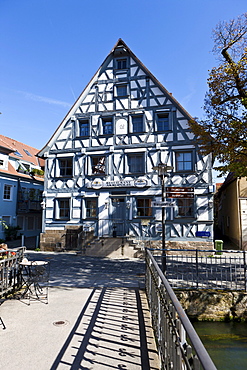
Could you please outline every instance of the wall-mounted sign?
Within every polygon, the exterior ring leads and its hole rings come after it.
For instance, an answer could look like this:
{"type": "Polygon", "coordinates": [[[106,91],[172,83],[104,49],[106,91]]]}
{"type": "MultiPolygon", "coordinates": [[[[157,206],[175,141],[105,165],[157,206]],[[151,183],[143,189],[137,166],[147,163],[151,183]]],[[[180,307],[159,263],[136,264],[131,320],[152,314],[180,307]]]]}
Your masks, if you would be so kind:
{"type": "Polygon", "coordinates": [[[147,186],[147,180],[145,179],[138,179],[134,181],[134,185],[137,187],[141,188],[147,186]]]}
{"type": "Polygon", "coordinates": [[[212,234],[208,231],[197,231],[196,233],[196,237],[210,237],[211,235],[212,234]]]}
{"type": "Polygon", "coordinates": [[[118,187],[116,188],[123,187],[135,187],[142,188],[146,186],[148,186],[148,180],[142,178],[134,180],[126,180],[108,181],[104,181],[99,178],[98,178],[88,183],[87,187],[90,188],[97,189],[95,190],[102,188],[111,188],[118,187]]]}
{"type": "Polygon", "coordinates": [[[163,201],[153,201],[152,203],[151,201],[151,206],[154,207],[171,207],[176,205],[176,202],[172,201],[171,202],[165,201],[161,202],[163,201]]]}

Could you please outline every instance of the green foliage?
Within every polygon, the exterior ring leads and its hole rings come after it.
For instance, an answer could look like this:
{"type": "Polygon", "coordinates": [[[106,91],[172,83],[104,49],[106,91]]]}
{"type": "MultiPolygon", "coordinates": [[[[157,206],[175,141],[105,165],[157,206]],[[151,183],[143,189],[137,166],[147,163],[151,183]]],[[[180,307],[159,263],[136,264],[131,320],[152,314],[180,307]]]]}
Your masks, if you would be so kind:
{"type": "Polygon", "coordinates": [[[7,225],[7,226],[4,231],[6,239],[7,240],[13,240],[17,239],[18,233],[18,232],[21,228],[18,226],[7,225]]]}
{"type": "Polygon", "coordinates": [[[211,152],[223,165],[217,168],[223,173],[232,171],[238,176],[247,176],[247,69],[247,12],[241,16],[228,22],[219,23],[213,32],[214,44],[214,51],[219,58],[219,63],[218,67],[214,67],[209,73],[208,84],[209,89],[205,96],[204,108],[206,115],[206,119],[192,122],[190,124],[192,130],[198,138],[203,152],[207,154],[211,152]]]}
{"type": "Polygon", "coordinates": [[[44,171],[40,169],[32,169],[31,174],[33,175],[44,176],[44,171]]]}
{"type": "Polygon", "coordinates": [[[8,227],[5,221],[0,218],[0,226],[1,224],[4,228],[5,229],[9,228],[8,227]]]}

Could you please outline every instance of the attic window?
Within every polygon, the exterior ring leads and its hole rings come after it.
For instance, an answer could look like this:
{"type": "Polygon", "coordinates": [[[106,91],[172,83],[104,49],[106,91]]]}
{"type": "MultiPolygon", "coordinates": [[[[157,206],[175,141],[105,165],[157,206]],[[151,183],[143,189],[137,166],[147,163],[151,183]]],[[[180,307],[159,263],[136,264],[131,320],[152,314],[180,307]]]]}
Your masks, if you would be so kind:
{"type": "Polygon", "coordinates": [[[22,157],[22,154],[18,151],[17,150],[13,153],[17,156],[22,157]]]}
{"type": "Polygon", "coordinates": [[[116,59],[116,69],[121,69],[119,70],[123,69],[126,69],[127,67],[127,60],[126,58],[122,58],[120,59],[116,59]]]}
{"type": "Polygon", "coordinates": [[[32,156],[28,150],[27,149],[23,149],[24,151],[28,156],[32,157],[32,156]]]}

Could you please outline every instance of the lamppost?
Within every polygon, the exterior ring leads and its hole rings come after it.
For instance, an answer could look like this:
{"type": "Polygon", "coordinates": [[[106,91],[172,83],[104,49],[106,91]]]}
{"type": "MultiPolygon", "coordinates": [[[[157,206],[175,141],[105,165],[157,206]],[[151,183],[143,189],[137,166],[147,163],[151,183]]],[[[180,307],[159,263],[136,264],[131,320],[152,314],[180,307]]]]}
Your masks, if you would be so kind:
{"type": "Polygon", "coordinates": [[[162,265],[162,271],[165,275],[166,271],[166,259],[165,240],[165,209],[164,204],[166,196],[165,195],[165,178],[167,175],[168,171],[172,171],[174,167],[166,165],[161,162],[158,165],[153,167],[153,170],[157,171],[159,176],[161,180],[162,201],[162,261],[161,259],[162,265]]]}

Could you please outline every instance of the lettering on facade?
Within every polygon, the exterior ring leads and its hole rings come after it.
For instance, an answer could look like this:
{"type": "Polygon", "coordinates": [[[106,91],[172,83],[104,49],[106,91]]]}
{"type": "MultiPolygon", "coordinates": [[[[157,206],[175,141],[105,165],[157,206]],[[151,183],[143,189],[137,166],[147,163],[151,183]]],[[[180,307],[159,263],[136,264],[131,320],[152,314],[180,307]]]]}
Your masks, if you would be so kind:
{"type": "Polygon", "coordinates": [[[88,188],[99,189],[103,187],[105,188],[124,187],[136,187],[141,188],[147,186],[148,186],[148,181],[145,179],[130,180],[110,181],[104,181],[100,179],[96,179],[91,182],[89,182],[88,187],[88,188]]]}

